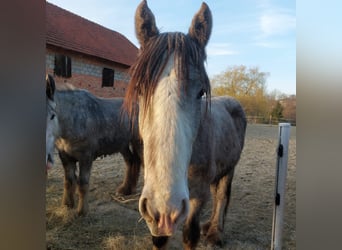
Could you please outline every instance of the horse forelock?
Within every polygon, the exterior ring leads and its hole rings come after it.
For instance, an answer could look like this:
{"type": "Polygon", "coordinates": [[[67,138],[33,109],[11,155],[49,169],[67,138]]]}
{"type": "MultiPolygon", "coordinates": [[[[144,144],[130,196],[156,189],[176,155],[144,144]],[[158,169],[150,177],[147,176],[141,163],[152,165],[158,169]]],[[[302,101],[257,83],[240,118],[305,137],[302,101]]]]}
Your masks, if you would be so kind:
{"type": "MultiPolygon", "coordinates": [[[[179,83],[185,83],[188,81],[181,81],[189,79],[190,64],[194,65],[199,70],[201,81],[204,84],[203,89],[209,98],[210,96],[210,85],[208,76],[204,67],[204,62],[206,59],[206,54],[204,49],[199,47],[198,45],[191,37],[180,32],[169,32],[167,33],[162,33],[151,38],[144,48],[140,52],[136,61],[132,66],[130,70],[131,78],[126,94],[124,107],[128,113],[132,118],[135,117],[138,111],[137,106],[139,96],[142,98],[145,104],[143,108],[147,109],[157,86],[160,77],[171,55],[174,54],[177,78],[179,83]]],[[[186,91],[187,86],[179,86],[179,89],[183,87],[186,91]]]]}

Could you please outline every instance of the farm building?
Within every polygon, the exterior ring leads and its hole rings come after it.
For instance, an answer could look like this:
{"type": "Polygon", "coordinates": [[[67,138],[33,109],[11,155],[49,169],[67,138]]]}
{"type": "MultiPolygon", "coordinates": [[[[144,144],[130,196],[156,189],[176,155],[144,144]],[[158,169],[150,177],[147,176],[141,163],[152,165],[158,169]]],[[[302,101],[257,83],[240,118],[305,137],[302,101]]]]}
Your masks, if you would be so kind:
{"type": "Polygon", "coordinates": [[[57,86],[67,83],[71,84],[78,88],[87,89],[97,96],[106,97],[124,96],[129,79],[128,71],[137,56],[138,48],[124,36],[117,32],[104,27],[70,12],[50,3],[46,2],[46,72],[54,76],[57,86]]]}

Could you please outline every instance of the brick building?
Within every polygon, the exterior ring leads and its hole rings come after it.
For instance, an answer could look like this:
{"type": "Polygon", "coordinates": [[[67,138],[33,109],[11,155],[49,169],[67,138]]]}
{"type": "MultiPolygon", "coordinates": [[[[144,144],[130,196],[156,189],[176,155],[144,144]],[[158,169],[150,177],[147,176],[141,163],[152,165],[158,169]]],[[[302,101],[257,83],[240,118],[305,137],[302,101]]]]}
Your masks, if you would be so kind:
{"type": "Polygon", "coordinates": [[[129,77],[128,72],[129,68],[137,56],[138,50],[134,44],[129,41],[126,37],[119,33],[106,28],[63,9],[50,3],[46,2],[46,72],[53,75],[58,86],[69,83],[78,88],[82,88],[87,89],[94,94],[98,96],[105,97],[124,96],[129,77]]]}

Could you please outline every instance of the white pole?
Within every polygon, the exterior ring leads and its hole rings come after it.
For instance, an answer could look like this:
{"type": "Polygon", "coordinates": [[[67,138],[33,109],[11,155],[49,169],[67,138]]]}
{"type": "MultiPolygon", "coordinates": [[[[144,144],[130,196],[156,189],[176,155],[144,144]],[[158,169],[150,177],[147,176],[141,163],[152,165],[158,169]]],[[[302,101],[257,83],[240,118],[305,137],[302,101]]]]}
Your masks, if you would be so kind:
{"type": "Polygon", "coordinates": [[[279,137],[279,141],[277,151],[276,181],[275,186],[274,208],[273,213],[272,239],[271,246],[271,250],[281,250],[282,246],[282,238],[283,220],[285,200],[285,191],[287,170],[288,158],[288,147],[291,127],[289,123],[279,123],[279,131],[278,135],[279,137]]]}

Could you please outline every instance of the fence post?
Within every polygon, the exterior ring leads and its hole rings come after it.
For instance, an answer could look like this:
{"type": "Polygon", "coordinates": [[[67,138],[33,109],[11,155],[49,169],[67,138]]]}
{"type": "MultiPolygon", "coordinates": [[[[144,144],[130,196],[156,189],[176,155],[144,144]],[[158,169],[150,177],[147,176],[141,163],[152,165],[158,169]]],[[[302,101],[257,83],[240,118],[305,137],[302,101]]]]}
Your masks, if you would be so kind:
{"type": "Polygon", "coordinates": [[[290,123],[279,123],[279,131],[278,135],[279,137],[279,141],[277,151],[276,181],[275,186],[275,194],[274,201],[273,218],[272,233],[271,250],[281,250],[282,244],[283,217],[284,213],[285,197],[285,191],[287,170],[288,158],[288,147],[291,127],[290,123]]]}

